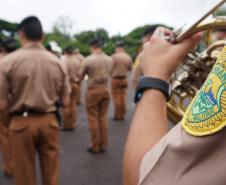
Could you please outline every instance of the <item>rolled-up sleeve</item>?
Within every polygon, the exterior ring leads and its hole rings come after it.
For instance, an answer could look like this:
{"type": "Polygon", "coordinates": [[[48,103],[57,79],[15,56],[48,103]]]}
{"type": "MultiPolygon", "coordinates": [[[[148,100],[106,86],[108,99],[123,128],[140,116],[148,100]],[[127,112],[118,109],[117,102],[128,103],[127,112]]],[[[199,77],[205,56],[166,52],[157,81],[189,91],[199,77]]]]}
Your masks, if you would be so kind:
{"type": "Polygon", "coordinates": [[[69,76],[66,70],[64,70],[64,75],[63,79],[64,77],[63,81],[61,94],[62,96],[66,96],[70,94],[71,92],[71,88],[69,78],[69,76]]]}
{"type": "Polygon", "coordinates": [[[88,72],[88,63],[86,59],[85,58],[79,72],[79,76],[80,82],[88,72]]]}
{"type": "Polygon", "coordinates": [[[4,70],[4,66],[0,64],[0,100],[8,101],[9,89],[9,80],[8,80],[6,72],[4,70]]]}

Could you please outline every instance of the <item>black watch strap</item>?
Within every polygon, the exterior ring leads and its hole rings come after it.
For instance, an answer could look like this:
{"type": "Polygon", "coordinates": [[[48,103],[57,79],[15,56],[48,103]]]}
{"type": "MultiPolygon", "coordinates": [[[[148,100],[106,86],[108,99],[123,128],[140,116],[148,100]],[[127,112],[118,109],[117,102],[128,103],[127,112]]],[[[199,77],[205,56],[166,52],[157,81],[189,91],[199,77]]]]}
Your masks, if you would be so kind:
{"type": "Polygon", "coordinates": [[[169,84],[167,82],[160,79],[149,77],[140,77],[140,79],[139,79],[134,99],[135,103],[139,102],[143,95],[144,91],[145,91],[149,89],[156,89],[162,92],[165,96],[167,100],[170,98],[170,92],[171,90],[169,84]]]}

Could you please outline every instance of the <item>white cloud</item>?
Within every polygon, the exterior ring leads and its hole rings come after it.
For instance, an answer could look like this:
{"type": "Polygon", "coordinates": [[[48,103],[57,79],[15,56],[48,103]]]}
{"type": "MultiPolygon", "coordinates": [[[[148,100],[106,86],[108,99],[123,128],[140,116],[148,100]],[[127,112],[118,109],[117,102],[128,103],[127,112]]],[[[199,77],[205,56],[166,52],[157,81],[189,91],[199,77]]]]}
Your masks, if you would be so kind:
{"type": "Polygon", "coordinates": [[[219,0],[191,0],[187,1],[183,0],[141,0],[137,1],[125,0],[6,0],[1,2],[1,18],[11,21],[19,22],[23,18],[28,15],[37,15],[43,23],[45,30],[50,31],[53,24],[59,16],[66,15],[72,19],[74,23],[75,33],[84,30],[94,29],[102,27],[108,30],[111,34],[115,34],[119,33],[126,34],[134,28],[141,25],[155,23],[163,23],[175,26],[181,25],[187,22],[193,17],[198,15],[212,3],[219,0]]]}

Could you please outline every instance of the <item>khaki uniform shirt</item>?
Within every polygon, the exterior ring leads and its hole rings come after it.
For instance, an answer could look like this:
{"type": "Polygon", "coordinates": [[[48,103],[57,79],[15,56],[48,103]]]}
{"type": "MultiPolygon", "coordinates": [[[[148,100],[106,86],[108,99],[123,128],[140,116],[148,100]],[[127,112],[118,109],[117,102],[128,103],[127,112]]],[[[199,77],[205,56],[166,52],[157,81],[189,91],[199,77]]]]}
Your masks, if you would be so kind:
{"type": "Polygon", "coordinates": [[[68,74],[69,76],[70,82],[76,83],[79,82],[79,72],[81,65],[80,66],[80,61],[75,57],[72,55],[65,55],[63,58],[63,62],[65,62],[67,69],[68,74]]]}
{"type": "Polygon", "coordinates": [[[89,82],[88,83],[89,87],[102,86],[107,86],[108,82],[112,67],[113,62],[112,58],[103,53],[95,53],[91,55],[84,60],[84,63],[81,70],[81,74],[83,77],[86,73],[87,74],[89,78],[89,82]]]}
{"type": "Polygon", "coordinates": [[[116,77],[126,77],[129,70],[130,72],[132,64],[132,59],[129,55],[124,52],[118,52],[120,53],[116,53],[112,55],[113,63],[112,73],[111,74],[113,78],[116,77]]]}
{"type": "Polygon", "coordinates": [[[1,52],[0,53],[0,59],[2,59],[5,55],[5,53],[1,52]]]}
{"type": "Polygon", "coordinates": [[[204,137],[196,137],[189,134],[182,128],[181,124],[177,124],[169,133],[163,137],[157,145],[156,145],[147,153],[142,162],[140,170],[140,174],[139,185],[226,185],[225,169],[226,170],[225,158],[226,148],[226,128],[224,128],[219,132],[210,136],[204,137]]]}
{"type": "Polygon", "coordinates": [[[82,63],[83,62],[85,58],[82,54],[79,53],[74,55],[76,59],[80,61],[82,63]]]}
{"type": "Polygon", "coordinates": [[[70,89],[69,82],[67,73],[65,69],[57,57],[46,51],[42,45],[30,43],[24,47],[8,55],[1,60],[0,65],[0,99],[8,102],[9,106],[9,112],[11,113],[21,111],[25,109],[31,109],[36,111],[45,112],[51,112],[56,110],[55,105],[56,101],[60,99],[61,97],[70,94],[70,89]]]}

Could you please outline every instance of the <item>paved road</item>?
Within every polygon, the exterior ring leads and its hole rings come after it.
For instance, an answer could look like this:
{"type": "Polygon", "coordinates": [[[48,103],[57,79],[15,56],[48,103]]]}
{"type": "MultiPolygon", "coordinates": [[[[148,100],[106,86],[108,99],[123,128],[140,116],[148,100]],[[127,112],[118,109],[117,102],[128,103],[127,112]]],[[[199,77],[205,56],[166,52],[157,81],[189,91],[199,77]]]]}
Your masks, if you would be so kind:
{"type": "MultiPolygon", "coordinates": [[[[133,97],[130,91],[128,99],[128,113],[124,122],[116,122],[110,120],[113,114],[112,102],[110,106],[109,116],[109,147],[107,153],[99,155],[92,155],[86,152],[86,149],[89,144],[90,139],[87,124],[87,119],[84,104],[84,97],[83,99],[83,103],[78,109],[78,123],[77,127],[75,131],[65,132],[61,132],[61,150],[60,161],[61,165],[60,176],[60,185],[120,185],[122,178],[121,174],[122,162],[123,150],[131,120],[134,109],[132,102],[133,97]]],[[[0,185],[13,185],[12,180],[4,177],[0,170],[0,185]]],[[[40,176],[38,173],[37,177],[38,185],[40,184],[40,176]]],[[[1,159],[1,152],[0,154],[0,161],[1,159]]]]}

